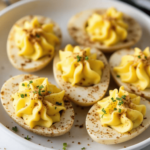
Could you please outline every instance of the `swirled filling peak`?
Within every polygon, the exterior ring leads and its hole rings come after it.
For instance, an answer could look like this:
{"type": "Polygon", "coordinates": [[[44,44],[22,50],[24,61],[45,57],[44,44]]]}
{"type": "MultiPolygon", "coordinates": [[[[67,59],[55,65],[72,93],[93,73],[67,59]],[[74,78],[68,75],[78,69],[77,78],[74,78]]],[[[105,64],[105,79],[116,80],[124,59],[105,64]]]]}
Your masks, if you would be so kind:
{"type": "Polygon", "coordinates": [[[59,39],[55,34],[53,31],[53,26],[55,26],[51,23],[45,24],[40,24],[37,18],[35,17],[31,22],[25,21],[22,27],[17,25],[15,25],[15,43],[16,45],[19,49],[18,55],[23,56],[27,58],[31,59],[35,61],[39,59],[44,56],[48,55],[52,57],[54,54],[55,45],[59,43],[59,39]]]}
{"type": "Polygon", "coordinates": [[[150,51],[148,46],[144,51],[142,51],[138,48],[135,48],[135,51],[133,55],[126,55],[121,58],[121,64],[120,62],[119,66],[114,67],[114,71],[117,73],[117,77],[119,77],[120,78],[122,82],[124,82],[132,84],[138,88],[140,90],[144,90],[148,88],[150,88],[150,51]]]}
{"type": "Polygon", "coordinates": [[[130,131],[133,129],[138,127],[142,123],[144,115],[145,115],[146,111],[146,106],[141,104],[140,103],[140,96],[134,95],[136,94],[128,93],[129,92],[125,91],[123,85],[121,88],[120,86],[119,92],[117,89],[111,90],[109,92],[109,96],[98,102],[99,108],[97,111],[100,117],[100,121],[103,126],[109,126],[120,133],[125,133],[130,131]]]}
{"type": "Polygon", "coordinates": [[[97,56],[96,53],[93,53],[93,55],[90,51],[90,48],[86,48],[82,49],[78,46],[72,47],[71,45],[67,45],[64,51],[59,51],[60,62],[57,63],[57,69],[61,71],[62,73],[62,77],[64,81],[69,82],[73,85],[88,86],[99,83],[101,81],[102,69],[104,68],[104,64],[101,60],[97,60],[97,56]]]}
{"type": "Polygon", "coordinates": [[[16,116],[23,118],[23,119],[27,125],[31,128],[33,128],[36,126],[50,127],[53,123],[61,121],[60,120],[60,111],[65,110],[66,110],[63,99],[65,92],[66,91],[62,91],[55,86],[50,83],[49,83],[47,78],[36,78],[38,79],[33,79],[35,80],[21,82],[19,85],[19,89],[16,93],[12,95],[13,100],[14,98],[13,104],[13,108],[14,106],[16,116]]]}
{"type": "Polygon", "coordinates": [[[118,11],[114,8],[110,8],[106,11],[107,12],[103,14],[93,13],[89,18],[87,21],[86,31],[90,37],[90,40],[94,42],[100,42],[100,43],[105,45],[106,46],[111,46],[116,44],[120,42],[125,40],[127,38],[128,32],[127,33],[128,25],[124,22],[123,17],[123,13],[118,11]]]}

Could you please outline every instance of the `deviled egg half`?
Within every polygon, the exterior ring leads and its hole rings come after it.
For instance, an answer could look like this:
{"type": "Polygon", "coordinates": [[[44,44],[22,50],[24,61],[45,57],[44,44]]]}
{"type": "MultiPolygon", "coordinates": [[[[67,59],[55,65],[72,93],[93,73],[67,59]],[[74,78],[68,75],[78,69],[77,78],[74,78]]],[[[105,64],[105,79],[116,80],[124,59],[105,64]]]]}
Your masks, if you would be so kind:
{"type": "Polygon", "coordinates": [[[81,46],[82,47],[78,46],[73,47],[72,45],[67,45],[64,50],[64,51],[60,50],[55,57],[54,60],[53,66],[54,76],[57,83],[61,89],[65,90],[66,94],[67,97],[75,103],[82,106],[88,106],[92,105],[98,101],[98,100],[102,99],[106,92],[109,85],[110,76],[109,67],[107,60],[101,51],[96,50],[98,49],[93,48],[89,48],[81,46]]]}
{"type": "Polygon", "coordinates": [[[88,46],[93,47],[99,49],[104,52],[112,52],[122,48],[126,48],[131,46],[138,42],[141,38],[142,32],[140,25],[132,18],[125,14],[119,11],[112,7],[113,8],[105,9],[99,9],[87,10],[79,13],[72,17],[69,21],[68,26],[68,30],[72,38],[80,45],[88,46]]]}
{"type": "Polygon", "coordinates": [[[7,51],[8,57],[12,65],[16,68],[22,71],[30,72],[34,72],[39,70],[45,67],[52,59],[54,55],[55,51],[59,49],[61,42],[62,34],[61,36],[61,31],[58,25],[53,21],[49,18],[48,18],[41,16],[26,16],[17,21],[13,26],[9,34],[7,42],[7,51]]]}
{"type": "Polygon", "coordinates": [[[62,91],[59,89],[54,85],[49,82],[47,78],[40,78],[36,76],[32,75],[19,75],[11,78],[5,82],[1,90],[1,101],[3,106],[5,110],[12,119],[21,126],[26,129],[37,134],[50,137],[63,135],[64,134],[70,130],[73,124],[74,120],[74,111],[71,102],[67,100],[68,99],[64,97],[66,91],[62,91]]]}
{"type": "Polygon", "coordinates": [[[150,125],[150,105],[149,101],[141,97],[131,93],[125,91],[123,86],[121,86],[118,92],[118,89],[111,90],[110,89],[109,96],[98,102],[94,105],[92,107],[89,111],[86,118],[86,128],[88,133],[93,140],[99,143],[106,144],[115,144],[127,141],[137,136],[147,129],[150,125]]]}
{"type": "Polygon", "coordinates": [[[111,56],[109,61],[111,73],[114,79],[119,86],[123,85],[127,91],[132,92],[136,94],[146,98],[146,99],[150,100],[150,51],[148,46],[143,52],[140,48],[128,49],[123,49],[116,52],[111,56]]]}

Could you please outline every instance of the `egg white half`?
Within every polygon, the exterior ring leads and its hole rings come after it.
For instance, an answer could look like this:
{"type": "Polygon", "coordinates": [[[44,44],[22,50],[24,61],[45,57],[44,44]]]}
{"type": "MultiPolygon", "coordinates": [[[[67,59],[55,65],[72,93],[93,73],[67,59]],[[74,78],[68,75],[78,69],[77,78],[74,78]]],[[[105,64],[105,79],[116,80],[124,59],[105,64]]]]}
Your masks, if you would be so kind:
{"type": "Polygon", "coordinates": [[[102,75],[100,83],[96,84],[93,86],[85,87],[76,85],[74,86],[71,85],[71,83],[67,82],[64,81],[61,76],[63,76],[62,75],[61,71],[57,70],[56,64],[60,61],[59,56],[59,54],[57,53],[54,58],[53,65],[53,70],[55,79],[57,83],[61,89],[65,90],[66,96],[72,101],[77,104],[81,106],[90,106],[97,102],[98,100],[102,99],[107,91],[109,85],[110,77],[109,66],[106,58],[102,52],[94,48],[91,48],[91,53],[97,53],[97,59],[102,61],[103,62],[105,66],[102,72],[102,75]]]}
{"type": "MultiPolygon", "coordinates": [[[[30,60],[22,56],[19,56],[18,54],[19,50],[15,43],[14,37],[15,31],[15,26],[13,26],[9,34],[7,41],[7,54],[10,61],[13,66],[18,69],[22,71],[29,72],[34,72],[40,70],[46,66],[52,60],[53,56],[45,56],[36,61],[30,60]]],[[[53,23],[54,25],[53,29],[55,34],[59,39],[60,41],[61,42],[56,45],[55,50],[58,50],[61,44],[62,38],[61,30],[60,29],[58,25],[53,21],[49,18],[48,18],[41,16],[25,16],[16,22],[15,25],[23,26],[25,21],[27,21],[31,22],[34,17],[37,17],[39,22],[44,24],[49,23],[53,23]]]]}
{"type": "Polygon", "coordinates": [[[74,120],[74,110],[70,101],[67,100],[67,98],[64,98],[65,101],[64,102],[66,109],[67,110],[62,112],[60,122],[55,123],[49,128],[45,127],[37,126],[32,129],[27,125],[23,119],[18,117],[15,115],[15,111],[13,107],[13,102],[11,96],[13,94],[18,91],[19,87],[19,83],[26,80],[32,80],[36,78],[38,78],[38,76],[32,75],[17,75],[19,76],[15,76],[6,81],[2,87],[1,92],[1,99],[2,105],[10,117],[17,123],[24,128],[30,131],[40,135],[47,136],[51,137],[58,136],[62,135],[68,132],[71,128],[73,124],[74,120]]]}
{"type": "Polygon", "coordinates": [[[131,84],[122,82],[120,78],[118,78],[116,73],[114,72],[113,68],[119,65],[121,61],[121,59],[124,55],[128,55],[129,53],[129,55],[134,54],[134,49],[129,48],[127,49],[123,49],[116,52],[112,54],[109,60],[110,70],[113,77],[116,83],[120,86],[124,86],[125,90],[127,90],[129,92],[134,93],[147,99],[150,100],[150,88],[143,90],[143,91],[138,89],[138,88],[131,84]]]}
{"type": "Polygon", "coordinates": [[[86,32],[85,27],[86,27],[88,18],[94,13],[103,14],[105,13],[107,9],[91,9],[93,10],[89,10],[83,11],[77,14],[72,17],[71,18],[68,23],[68,31],[72,38],[80,45],[93,47],[98,49],[106,53],[109,52],[113,52],[117,50],[122,48],[126,48],[131,46],[138,42],[140,39],[142,35],[142,30],[140,26],[134,19],[129,16],[128,17],[125,13],[123,18],[126,23],[127,23],[129,28],[128,29],[128,34],[127,39],[122,42],[117,43],[116,45],[110,46],[109,47],[104,45],[99,42],[94,42],[90,41],[90,38],[86,32]]]}
{"type": "Polygon", "coordinates": [[[146,130],[150,125],[150,102],[147,100],[143,98],[141,98],[141,104],[144,104],[146,107],[146,115],[144,117],[142,124],[138,127],[134,129],[127,133],[122,134],[113,129],[109,127],[105,127],[101,125],[100,121],[99,114],[97,114],[98,106],[99,108],[98,104],[93,105],[91,109],[89,111],[86,118],[86,128],[89,135],[93,140],[99,143],[104,144],[116,144],[124,142],[129,140],[137,136],[146,130]]]}

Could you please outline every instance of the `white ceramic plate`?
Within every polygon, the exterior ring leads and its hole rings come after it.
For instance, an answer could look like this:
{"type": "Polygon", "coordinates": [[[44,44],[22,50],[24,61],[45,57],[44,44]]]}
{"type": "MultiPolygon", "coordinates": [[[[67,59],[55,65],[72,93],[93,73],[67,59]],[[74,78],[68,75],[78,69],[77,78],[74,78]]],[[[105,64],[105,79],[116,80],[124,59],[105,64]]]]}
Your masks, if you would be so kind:
{"type": "MultiPolygon", "coordinates": [[[[144,14],[138,10],[132,7],[117,1],[97,0],[50,0],[25,0],[15,4],[11,6],[0,12],[0,87],[9,77],[19,74],[23,74],[23,72],[16,70],[10,63],[7,57],[6,50],[6,42],[9,31],[12,26],[17,20],[26,15],[43,15],[51,18],[59,24],[62,30],[63,36],[63,42],[62,47],[69,43],[73,43],[67,31],[67,23],[71,16],[83,10],[94,8],[107,8],[113,6],[131,16],[138,21],[141,25],[143,30],[143,34],[142,38],[138,44],[142,49],[149,45],[150,33],[150,22],[149,17],[144,14]]],[[[40,136],[32,133],[22,128],[11,119],[6,113],[0,103],[0,128],[9,136],[16,139],[20,143],[21,143],[31,149],[41,150],[46,149],[52,150],[54,149],[61,150],[64,142],[68,142],[68,150],[81,150],[82,147],[84,147],[88,150],[114,150],[121,149],[125,150],[128,149],[137,150],[146,146],[150,143],[150,127],[143,133],[139,136],[127,142],[121,144],[111,145],[104,145],[93,142],[87,133],[85,126],[85,118],[89,108],[85,108],[74,106],[76,114],[75,118],[75,122],[73,127],[70,132],[62,136],[53,138],[49,138],[40,136]],[[19,130],[18,136],[10,130],[13,126],[17,126],[19,130]],[[28,135],[32,138],[31,143],[23,138],[28,135]],[[83,129],[78,127],[83,124],[83,129]],[[9,127],[9,131],[5,126],[9,127]]],[[[56,84],[54,80],[52,69],[52,63],[42,70],[34,74],[36,75],[46,77],[54,84],[56,84]]],[[[117,86],[112,82],[110,89],[112,89],[117,86]]]]}

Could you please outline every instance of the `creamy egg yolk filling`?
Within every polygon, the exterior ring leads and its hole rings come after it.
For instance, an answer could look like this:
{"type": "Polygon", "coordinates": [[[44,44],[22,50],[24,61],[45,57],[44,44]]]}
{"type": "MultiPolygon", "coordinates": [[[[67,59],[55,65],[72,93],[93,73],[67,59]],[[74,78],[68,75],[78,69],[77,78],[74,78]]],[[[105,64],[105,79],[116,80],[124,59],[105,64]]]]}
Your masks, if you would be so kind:
{"type": "Polygon", "coordinates": [[[25,81],[20,83],[19,85],[19,89],[16,93],[12,95],[13,101],[13,106],[15,110],[15,115],[18,117],[22,118],[25,122],[30,128],[34,128],[35,126],[50,127],[51,127],[52,124],[60,121],[60,111],[65,110],[66,110],[63,99],[65,92],[64,90],[62,91],[55,86],[50,83],[49,83],[47,78],[38,78],[31,81],[25,81]]]}
{"type": "Polygon", "coordinates": [[[103,67],[104,69],[104,64],[101,60],[97,60],[97,56],[96,53],[91,54],[90,52],[90,48],[81,49],[79,46],[72,47],[71,45],[67,45],[64,51],[59,51],[60,62],[57,63],[57,69],[61,71],[62,73],[62,79],[65,81],[71,83],[74,87],[74,85],[87,86],[91,86],[91,85],[99,83],[101,81],[102,71],[103,67]]]}
{"type": "Polygon", "coordinates": [[[117,77],[122,79],[120,81],[132,84],[138,88],[140,90],[144,90],[148,88],[150,88],[150,51],[148,46],[144,51],[142,51],[138,48],[135,48],[135,51],[133,55],[126,55],[122,57],[121,62],[118,67],[114,67],[114,71],[117,73],[117,77]]]}
{"type": "Polygon", "coordinates": [[[87,25],[85,28],[87,33],[90,37],[90,40],[94,42],[100,42],[100,43],[105,45],[106,46],[111,46],[116,44],[122,41],[123,41],[127,38],[128,32],[128,25],[124,22],[123,17],[123,13],[118,11],[114,8],[109,8],[105,13],[101,15],[97,13],[93,13],[89,18],[87,21],[87,25]]]}
{"type": "Polygon", "coordinates": [[[16,45],[19,49],[18,55],[23,56],[30,59],[35,61],[47,55],[51,56],[51,58],[54,54],[54,50],[57,43],[59,43],[59,38],[54,34],[53,30],[53,26],[55,26],[51,23],[47,24],[40,24],[37,18],[36,17],[30,22],[26,21],[23,26],[23,27],[16,25],[15,26],[15,33],[14,35],[15,39],[15,43],[16,45]]]}
{"type": "Polygon", "coordinates": [[[100,117],[100,121],[103,126],[109,126],[120,133],[125,133],[130,131],[133,129],[138,127],[142,123],[144,115],[145,115],[146,111],[146,106],[140,104],[140,96],[134,95],[136,94],[129,93],[126,91],[125,91],[123,86],[121,86],[119,90],[119,92],[117,89],[113,90],[110,90],[109,93],[110,96],[105,98],[102,100],[98,102],[99,109],[97,111],[100,117]]]}

